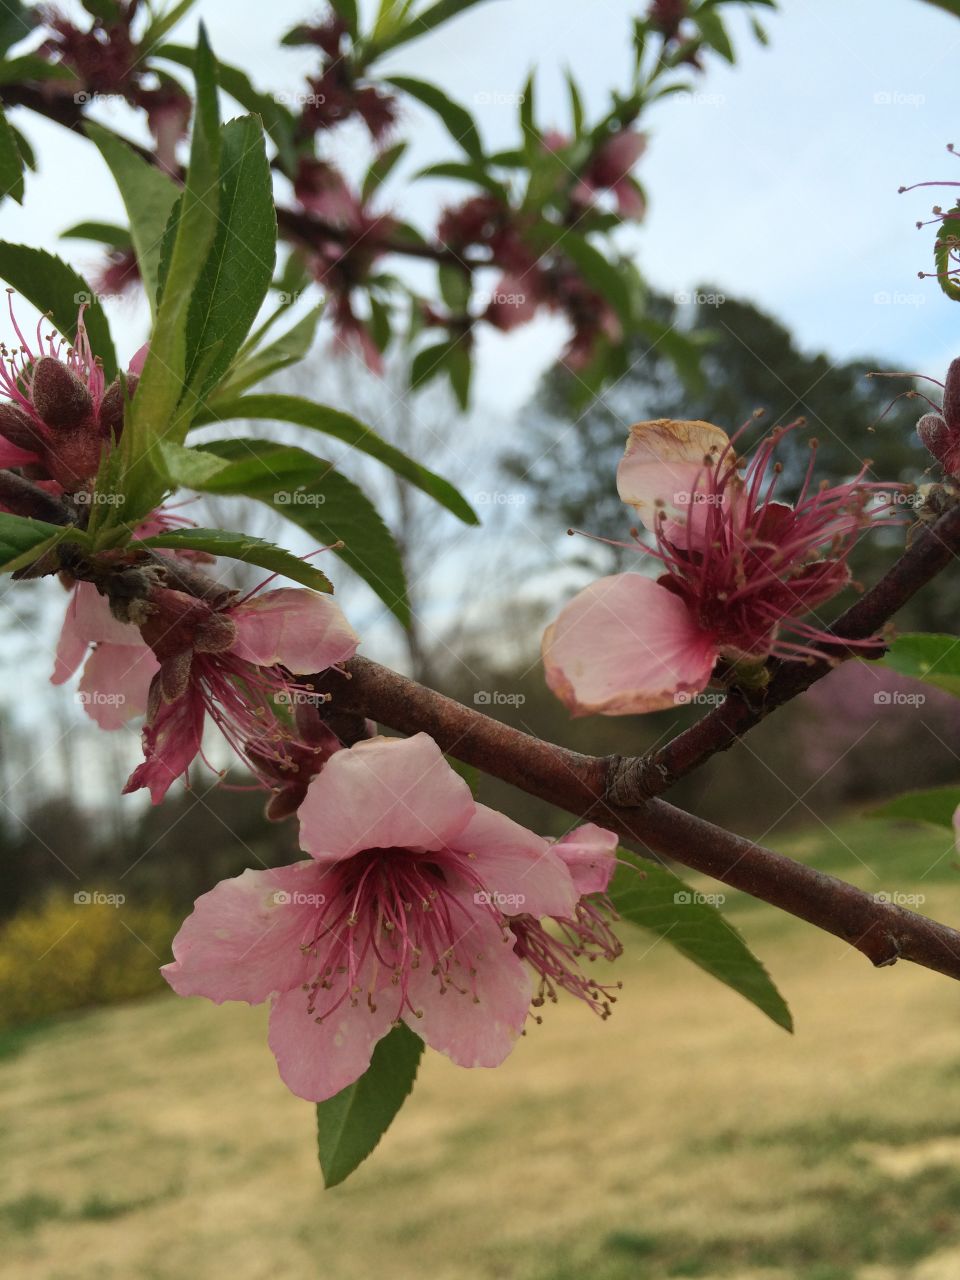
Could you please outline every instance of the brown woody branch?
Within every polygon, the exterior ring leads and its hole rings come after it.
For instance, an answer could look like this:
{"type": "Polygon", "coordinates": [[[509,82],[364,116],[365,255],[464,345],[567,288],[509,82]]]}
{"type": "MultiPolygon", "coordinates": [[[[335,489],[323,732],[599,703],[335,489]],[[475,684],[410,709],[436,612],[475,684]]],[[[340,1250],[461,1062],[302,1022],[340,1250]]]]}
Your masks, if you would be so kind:
{"type": "Polygon", "coordinates": [[[345,665],[347,679],[332,673],[317,682],[334,693],[338,708],[364,715],[405,735],[425,731],[449,754],[577,816],[596,821],[626,838],[778,907],[842,939],[881,967],[902,958],[960,979],[960,932],[891,903],[879,901],[856,887],[726,831],[655,798],[634,806],[612,803],[608,794],[619,761],[582,755],[538,739],[492,719],[367,659],[355,658],[345,665]]]}
{"type": "MultiPolygon", "coordinates": [[[[615,802],[630,805],[663,793],[675,782],[701,766],[711,756],[726,749],[777,708],[806,690],[833,669],[838,661],[852,654],[838,637],[837,645],[821,645],[824,658],[808,662],[772,660],[768,665],[770,682],[761,693],[732,689],[722,703],[650,756],[622,759],[613,771],[609,794],[615,802]]],[[[889,571],[830,626],[830,632],[848,640],[863,640],[875,635],[914,594],[957,558],[960,547],[960,506],[953,506],[932,525],[923,529],[889,571]]],[[[880,647],[873,656],[882,656],[880,647]]]]}

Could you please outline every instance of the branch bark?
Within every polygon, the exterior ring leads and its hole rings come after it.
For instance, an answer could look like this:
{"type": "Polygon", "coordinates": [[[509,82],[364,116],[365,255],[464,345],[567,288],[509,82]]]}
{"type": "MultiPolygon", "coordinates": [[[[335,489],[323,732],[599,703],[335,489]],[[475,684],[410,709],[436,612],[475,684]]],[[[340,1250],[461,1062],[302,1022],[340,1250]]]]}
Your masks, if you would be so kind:
{"type": "Polygon", "coordinates": [[[332,693],[339,709],[359,713],[402,733],[428,732],[448,754],[581,818],[597,821],[625,838],[763,900],[838,937],[881,967],[905,959],[960,980],[960,932],[891,903],[879,901],[864,891],[682,811],[660,799],[648,799],[633,806],[612,801],[609,788],[617,773],[619,759],[587,756],[547,743],[488,717],[369,660],[356,657],[344,665],[345,676],[335,672],[316,678],[317,686],[332,693]]]}
{"type": "Polygon", "coordinates": [[[887,573],[834,622],[829,630],[839,637],[836,646],[821,645],[825,657],[808,662],[770,660],[770,682],[762,692],[749,693],[733,688],[722,703],[648,757],[623,758],[613,772],[609,797],[617,803],[630,805],[663,793],[678,780],[697,769],[716,753],[725,750],[770,713],[810,687],[834,668],[836,661],[850,656],[841,639],[864,640],[876,634],[911,597],[946,567],[960,553],[960,506],[953,507],[920,532],[887,573]]]}

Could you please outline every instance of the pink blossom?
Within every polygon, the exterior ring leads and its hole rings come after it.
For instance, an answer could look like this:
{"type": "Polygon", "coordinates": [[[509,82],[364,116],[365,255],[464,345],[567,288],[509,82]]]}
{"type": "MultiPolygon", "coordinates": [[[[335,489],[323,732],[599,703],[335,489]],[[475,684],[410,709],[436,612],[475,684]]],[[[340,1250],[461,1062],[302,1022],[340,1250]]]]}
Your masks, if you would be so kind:
{"type": "Polygon", "coordinates": [[[102,729],[118,729],[130,719],[146,712],[149,686],[160,665],[134,625],[118,621],[111,612],[107,599],[90,583],[81,582],[74,588],[69,601],[58,645],[52,682],[59,685],[67,681],[85,661],[79,691],[84,710],[102,729]],[[91,654],[90,645],[96,646],[91,654]]]}
{"type": "MultiPolygon", "coordinates": [[[[299,812],[301,844],[311,858],[284,869],[245,872],[203,895],[173,942],[174,959],[162,972],[178,994],[259,1003],[272,998],[269,1039],[283,1079],[297,1095],[317,1102],[335,1094],[366,1071],[375,1044],[400,1020],[460,1066],[495,1066],[505,1059],[524,1025],[534,991],[533,970],[517,952],[514,917],[575,919],[580,890],[557,847],[473,800],[465,782],[448,766],[434,740],[421,733],[407,740],[374,738],[336,753],[312,782],[299,812]]],[[[571,856],[581,875],[585,859],[582,845],[571,856]]]]}
{"type": "Polygon", "coordinates": [[[593,204],[597,192],[608,190],[614,195],[620,215],[626,219],[641,220],[645,213],[647,204],[631,176],[631,171],[646,149],[647,141],[645,135],[626,129],[610,136],[595,153],[573,193],[574,200],[585,205],[593,204]]]}
{"type": "Polygon", "coordinates": [[[32,347],[14,319],[11,298],[10,321],[18,342],[12,351],[0,343],[0,392],[8,397],[7,403],[0,403],[0,454],[8,458],[6,465],[32,465],[37,479],[55,482],[61,492],[74,493],[90,486],[96,475],[104,449],[110,446],[122,430],[125,395],[134,394],[137,370],[133,369],[125,392],[118,378],[107,387],[100,360],[91,349],[84,321],[85,303],[79,310],[76,341],[72,346],[54,334],[43,335],[44,317],[39,321],[32,347]]]}
{"type": "Polygon", "coordinates": [[[726,433],[709,423],[660,420],[634,425],[618,474],[619,493],[655,536],[656,546],[637,548],[659,559],[663,573],[657,581],[630,572],[598,580],[579,594],[544,633],[543,653],[547,683],[575,715],[640,713],[667,707],[706,687],[718,658],[756,665],[772,654],[788,659],[812,654],[812,644],[829,636],[799,618],[838,593],[849,581],[847,558],[860,532],[867,524],[889,523],[890,500],[868,509],[873,494],[895,488],[865,482],[865,466],[851,482],[817,489],[812,483],[815,448],[798,501],[793,506],[773,499],[780,470],[772,455],[788,429],[777,429],[764,441],[744,470],[726,433]]]}
{"type": "Polygon", "coordinates": [[[550,930],[528,913],[511,918],[510,926],[515,938],[515,951],[539,975],[539,986],[533,1001],[534,1007],[541,1007],[547,1000],[556,1003],[560,988],[582,999],[603,1018],[609,1017],[611,1004],[615,1002],[614,986],[598,982],[595,977],[584,972],[581,962],[614,961],[623,950],[609,924],[617,915],[605,895],[615,867],[618,843],[616,834],[591,823],[570,832],[559,840],[554,848],[572,876],[579,897],[572,914],[554,918],[550,930]]]}
{"type": "Polygon", "coordinates": [[[157,587],[147,599],[152,612],[139,630],[160,664],[150,686],[147,720],[143,730],[144,762],[133,772],[123,791],[130,792],[146,786],[157,804],[178,776],[182,776],[199,751],[207,714],[233,748],[268,788],[274,786],[276,770],[293,772],[300,764],[294,757],[302,744],[295,730],[277,710],[310,693],[291,677],[323,671],[353,656],[359,639],[332,598],[303,589],[280,589],[218,607],[181,592],[157,587]]]}
{"type": "Polygon", "coordinates": [[[926,414],[917,422],[917,432],[923,444],[941,465],[946,474],[955,478],[960,476],[960,358],[955,358],[950,364],[944,384],[943,404],[940,412],[933,411],[926,414]]]}

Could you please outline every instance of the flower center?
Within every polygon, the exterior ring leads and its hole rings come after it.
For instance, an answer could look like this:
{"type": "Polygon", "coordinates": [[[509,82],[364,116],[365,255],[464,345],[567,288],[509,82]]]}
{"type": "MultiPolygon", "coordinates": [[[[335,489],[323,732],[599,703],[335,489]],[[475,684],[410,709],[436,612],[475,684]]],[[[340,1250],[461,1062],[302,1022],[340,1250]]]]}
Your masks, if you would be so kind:
{"type": "Polygon", "coordinates": [[[475,932],[478,910],[485,911],[504,929],[500,913],[489,903],[467,855],[447,850],[440,853],[419,853],[403,848],[372,848],[335,865],[323,883],[329,888],[320,907],[315,934],[302,949],[316,958],[315,976],[302,987],[308,993],[307,1012],[320,1023],[346,1003],[355,1008],[364,1002],[372,1012],[384,998],[396,1002],[395,1020],[406,1010],[418,1017],[423,1015],[411,991],[412,977],[425,967],[443,994],[451,992],[479,1001],[477,982],[478,943],[475,932]],[[467,905],[472,890],[474,906],[467,905]]]}

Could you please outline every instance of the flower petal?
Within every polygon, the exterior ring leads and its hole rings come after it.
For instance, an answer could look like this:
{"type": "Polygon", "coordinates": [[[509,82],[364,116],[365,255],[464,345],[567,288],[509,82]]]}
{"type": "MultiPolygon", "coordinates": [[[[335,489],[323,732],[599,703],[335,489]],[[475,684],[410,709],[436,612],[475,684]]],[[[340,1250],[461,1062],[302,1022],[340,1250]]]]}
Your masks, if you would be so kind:
{"type": "Polygon", "coordinates": [[[587,823],[569,832],[558,840],[555,847],[557,855],[564,861],[570,872],[580,895],[605,892],[615,869],[619,841],[617,835],[592,823],[587,823]]]}
{"type": "Polygon", "coordinates": [[[391,1029],[397,1012],[397,1002],[388,991],[372,1010],[362,994],[354,1007],[348,999],[335,1011],[318,1023],[307,1010],[308,994],[300,989],[291,989],[274,998],[269,1025],[269,1044],[276,1058],[281,1078],[294,1094],[309,1101],[318,1102],[328,1099],[358,1079],[368,1068],[376,1044],[391,1029]]]}
{"type": "Polygon", "coordinates": [[[54,672],[51,679],[54,684],[64,683],[76,671],[83,659],[90,644],[103,642],[117,645],[134,646],[144,644],[138,628],[134,624],[122,623],[112,615],[108,600],[90,583],[82,582],[77,584],[69,600],[57,650],[54,672]]]}
{"type": "Polygon", "coordinates": [[[171,703],[161,702],[153,718],[146,723],[142,732],[145,761],[134,770],[123,789],[124,795],[144,787],[149,789],[153,805],[160,803],[170,786],[187,771],[200,749],[205,715],[202,700],[188,692],[171,703]]]}
{"type": "Polygon", "coordinates": [[[475,856],[474,869],[493,899],[495,906],[506,915],[522,914],[565,917],[572,913],[579,895],[568,870],[549,842],[504,815],[478,803],[474,815],[456,839],[454,848],[475,856]]]}
{"type": "Polygon", "coordinates": [[[533,972],[514,954],[512,936],[507,930],[506,937],[488,911],[465,896],[464,906],[474,919],[466,934],[475,963],[475,975],[461,975],[462,993],[449,985],[443,993],[436,977],[432,975],[428,964],[411,971],[408,992],[410,1000],[422,1017],[405,1010],[403,1021],[427,1043],[462,1067],[495,1067],[507,1057],[524,1026],[533,992],[533,972]]]}
{"type": "Polygon", "coordinates": [[[259,1004],[275,992],[294,989],[304,997],[299,987],[311,973],[312,957],[301,950],[301,943],[311,941],[322,904],[315,901],[322,894],[323,872],[309,859],[290,866],[263,870],[246,869],[240,876],[220,881],[214,888],[197,899],[192,913],[184,922],[173,941],[174,961],[161,968],[164,978],[179,995],[202,995],[219,1004],[229,999],[259,1004]]]}
{"type": "Polygon", "coordinates": [[[231,610],[229,615],[238,628],[238,638],[231,650],[238,657],[264,667],[280,664],[295,674],[307,674],[322,671],[353,656],[359,644],[359,638],[347,621],[340,607],[328,596],[305,589],[286,588],[265,593],[231,610]]]}
{"type": "Polygon", "coordinates": [[[621,499],[636,510],[644,527],[655,530],[658,511],[665,511],[667,517],[684,524],[691,507],[702,523],[706,515],[704,504],[689,501],[704,483],[706,478],[705,459],[709,457],[713,464],[730,443],[723,429],[706,422],[660,419],[638,423],[631,427],[625,454],[618,467],[617,482],[621,499]]]}
{"type": "Polygon", "coordinates": [[[596,714],[615,715],[642,713],[673,706],[680,695],[701,691],[708,683],[718,653],[711,637],[698,628],[682,599],[651,579],[633,573],[601,578],[578,594],[544,633],[542,648],[547,683],[556,696],[576,715],[596,714]]]}
{"type": "Polygon", "coordinates": [[[99,644],[88,657],[79,686],[79,696],[86,713],[101,729],[110,730],[120,729],[129,720],[146,712],[151,681],[159,668],[159,663],[147,645],[133,645],[99,644]]]}
{"type": "Polygon", "coordinates": [[[301,848],[320,860],[337,860],[369,848],[411,848],[435,851],[453,844],[475,810],[468,785],[449,767],[436,743],[424,732],[407,739],[376,737],[335,753],[313,781],[299,810],[301,848]]]}

